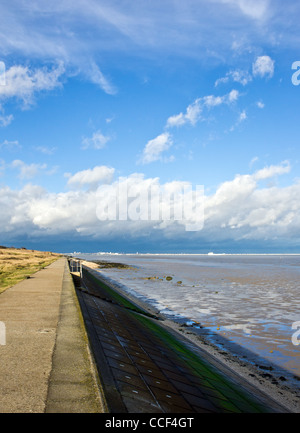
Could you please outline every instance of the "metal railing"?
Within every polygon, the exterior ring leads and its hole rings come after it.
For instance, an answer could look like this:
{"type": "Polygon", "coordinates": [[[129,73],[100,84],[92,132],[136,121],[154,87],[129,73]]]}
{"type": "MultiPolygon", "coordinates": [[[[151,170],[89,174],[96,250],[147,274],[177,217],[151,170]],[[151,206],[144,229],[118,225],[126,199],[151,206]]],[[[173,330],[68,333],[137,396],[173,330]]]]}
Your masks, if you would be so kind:
{"type": "Polygon", "coordinates": [[[80,277],[82,278],[82,264],[81,260],[75,259],[69,259],[69,263],[70,271],[74,273],[80,273],[80,277]]]}

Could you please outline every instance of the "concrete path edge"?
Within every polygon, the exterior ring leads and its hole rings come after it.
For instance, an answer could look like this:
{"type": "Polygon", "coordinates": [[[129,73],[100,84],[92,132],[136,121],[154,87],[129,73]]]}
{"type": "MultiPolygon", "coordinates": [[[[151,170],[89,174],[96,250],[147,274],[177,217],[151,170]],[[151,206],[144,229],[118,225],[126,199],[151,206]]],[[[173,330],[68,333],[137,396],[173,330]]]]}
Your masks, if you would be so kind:
{"type": "Polygon", "coordinates": [[[92,353],[89,346],[89,342],[71,274],[66,259],[62,287],[59,318],[56,338],[52,361],[52,369],[50,375],[45,409],[45,413],[103,413],[107,412],[107,408],[92,353]]]}

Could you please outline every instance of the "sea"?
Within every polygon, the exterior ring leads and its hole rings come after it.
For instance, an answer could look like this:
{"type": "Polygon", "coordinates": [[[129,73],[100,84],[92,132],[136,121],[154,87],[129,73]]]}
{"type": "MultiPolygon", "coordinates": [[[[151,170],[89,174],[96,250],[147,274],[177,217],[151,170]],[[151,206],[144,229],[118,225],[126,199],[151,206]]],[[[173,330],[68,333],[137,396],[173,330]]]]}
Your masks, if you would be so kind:
{"type": "Polygon", "coordinates": [[[116,283],[127,293],[150,305],[168,319],[190,328],[194,334],[204,335],[211,343],[225,351],[229,351],[253,364],[260,364],[270,369],[277,368],[287,374],[291,380],[300,385],[300,255],[208,254],[123,254],[102,252],[85,254],[76,252],[70,255],[89,261],[102,261],[122,263],[130,268],[104,268],[98,271],[106,278],[116,283]]]}

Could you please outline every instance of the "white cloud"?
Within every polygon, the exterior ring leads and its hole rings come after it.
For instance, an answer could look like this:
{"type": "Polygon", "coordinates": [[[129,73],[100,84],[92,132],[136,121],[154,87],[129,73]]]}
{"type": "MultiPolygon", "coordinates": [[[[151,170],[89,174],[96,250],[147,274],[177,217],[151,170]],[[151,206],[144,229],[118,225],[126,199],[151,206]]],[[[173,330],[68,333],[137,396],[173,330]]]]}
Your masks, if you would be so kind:
{"type": "MultiPolygon", "coordinates": [[[[236,102],[238,99],[240,95],[238,91],[234,89],[228,94],[227,98],[228,96],[228,101],[229,103],[236,102]]],[[[225,97],[225,103],[226,101],[226,95],[225,97]]]]}
{"type": "Polygon", "coordinates": [[[261,180],[270,178],[275,176],[289,173],[291,169],[290,165],[288,161],[286,161],[281,164],[282,165],[276,166],[271,165],[273,166],[266,167],[256,172],[254,175],[255,180],[261,180]]]}
{"type": "Polygon", "coordinates": [[[0,142],[0,149],[6,149],[11,150],[20,149],[21,147],[18,140],[14,140],[12,141],[8,140],[4,140],[1,144],[0,142]]]}
{"type": "Polygon", "coordinates": [[[176,127],[184,125],[186,123],[190,123],[191,125],[195,125],[199,119],[202,111],[201,103],[201,99],[196,99],[193,103],[188,106],[185,114],[182,113],[169,117],[167,121],[167,127],[176,127]]]}
{"type": "Polygon", "coordinates": [[[105,119],[105,120],[108,125],[110,123],[114,120],[114,116],[110,117],[105,119]]]}
{"type": "Polygon", "coordinates": [[[82,140],[82,149],[86,149],[90,148],[98,150],[102,149],[111,138],[108,136],[103,135],[100,130],[98,130],[90,137],[89,138],[85,137],[82,140]]]}
{"type": "Polygon", "coordinates": [[[37,164],[35,163],[27,164],[20,160],[15,160],[11,163],[11,167],[14,168],[19,169],[19,173],[18,177],[22,180],[25,180],[33,178],[39,174],[42,171],[46,170],[47,166],[46,164],[37,164]]]}
{"type": "Polygon", "coordinates": [[[5,115],[5,111],[1,103],[0,105],[0,127],[5,127],[7,126],[13,121],[14,117],[11,113],[11,115],[5,115]]]}
{"type": "Polygon", "coordinates": [[[224,84],[228,82],[230,77],[230,73],[227,73],[225,77],[222,77],[216,80],[215,83],[215,87],[219,86],[220,84],[224,84]]]}
{"type": "Polygon", "coordinates": [[[262,77],[267,76],[270,78],[274,75],[274,69],[275,61],[270,58],[269,56],[265,55],[266,56],[261,56],[257,58],[255,62],[253,64],[252,70],[254,76],[258,76],[262,77]]]}
{"type": "Polygon", "coordinates": [[[14,117],[13,115],[6,115],[0,114],[0,125],[1,127],[5,127],[7,126],[13,121],[14,117]]]}
{"type": "Polygon", "coordinates": [[[258,108],[262,109],[266,106],[265,105],[262,101],[258,101],[256,105],[257,105],[258,108]]]}
{"type": "MultiPolygon", "coordinates": [[[[223,97],[211,95],[207,96],[206,96],[201,100],[203,101],[203,105],[209,108],[215,107],[222,104],[224,102],[225,98],[223,97]]],[[[230,97],[231,99],[231,96],[230,97]]]]}
{"type": "MultiPolygon", "coordinates": [[[[215,81],[215,87],[217,87],[221,84],[225,84],[230,81],[237,82],[245,86],[253,80],[253,76],[257,77],[261,77],[268,76],[270,79],[274,74],[274,69],[275,61],[268,56],[258,56],[255,61],[252,65],[252,76],[248,71],[242,70],[232,70],[228,72],[225,76],[220,78],[215,81]]],[[[256,104],[260,107],[258,108],[263,108],[261,101],[256,104]]]]}
{"type": "Polygon", "coordinates": [[[241,122],[247,119],[247,115],[245,110],[243,110],[240,114],[239,118],[239,122],[241,122]]]}
{"type": "MultiPolygon", "coordinates": [[[[186,112],[170,116],[167,120],[165,127],[168,129],[176,127],[180,127],[186,124],[194,126],[201,120],[204,120],[203,113],[205,109],[210,110],[223,104],[231,105],[237,101],[240,95],[240,94],[235,88],[228,93],[222,96],[208,95],[201,98],[198,98],[186,108],[186,112]]],[[[162,152],[166,151],[171,147],[173,143],[171,135],[166,131],[147,143],[143,151],[143,155],[141,161],[144,163],[148,163],[159,160],[162,160],[161,156],[162,152]]],[[[175,157],[171,157],[172,160],[175,157]]]]}
{"type": "Polygon", "coordinates": [[[300,205],[296,204],[296,196],[300,189],[299,183],[284,188],[274,187],[259,188],[257,182],[261,180],[269,179],[274,176],[289,173],[290,167],[286,162],[278,166],[266,167],[256,172],[252,175],[237,175],[234,180],[222,183],[216,193],[207,198],[205,208],[206,227],[208,231],[218,232],[220,237],[238,239],[261,239],[259,240],[272,239],[282,236],[289,237],[291,232],[297,228],[299,231],[300,224],[300,220],[297,214],[300,205]]]}
{"type": "Polygon", "coordinates": [[[185,124],[190,124],[194,126],[201,119],[201,115],[205,108],[210,109],[218,106],[224,104],[230,104],[237,101],[239,97],[239,92],[234,89],[227,94],[222,96],[207,95],[201,98],[197,98],[194,102],[187,107],[185,114],[181,113],[171,116],[167,120],[166,128],[168,128],[181,126],[185,124]]]}
{"type": "MultiPolygon", "coordinates": [[[[215,87],[217,87],[221,84],[225,84],[231,81],[237,82],[245,86],[252,81],[254,76],[262,77],[267,76],[270,78],[274,75],[274,69],[275,61],[268,56],[258,56],[255,61],[252,65],[252,72],[253,76],[249,72],[242,70],[237,70],[229,71],[225,76],[220,78],[215,81],[215,87]]],[[[263,108],[261,101],[256,104],[260,107],[258,108],[263,108]]]]}
{"type": "Polygon", "coordinates": [[[85,65],[87,66],[83,68],[85,71],[85,73],[91,82],[99,86],[108,94],[113,95],[117,93],[117,89],[116,88],[104,75],[98,66],[95,62],[90,62],[92,63],[85,65]]]}
{"type": "MultiPolygon", "coordinates": [[[[28,185],[21,190],[14,191],[7,187],[0,188],[0,204],[1,208],[0,221],[3,232],[36,236],[71,234],[89,235],[96,239],[121,236],[132,237],[143,236],[147,228],[147,236],[166,237],[176,239],[185,232],[184,225],[171,219],[163,221],[155,220],[140,221],[134,218],[122,221],[116,220],[99,220],[99,202],[101,198],[101,210],[109,205],[115,192],[132,187],[139,196],[145,197],[151,187],[154,193],[162,190],[177,194],[190,183],[174,182],[163,184],[156,178],[146,178],[140,174],[133,174],[126,178],[120,178],[108,185],[102,183],[95,189],[80,189],[58,193],[49,193],[38,186],[28,185]]],[[[297,182],[285,187],[275,186],[260,187],[258,182],[289,173],[290,167],[287,162],[281,164],[262,168],[251,174],[236,175],[234,179],[222,183],[213,194],[204,196],[204,229],[193,234],[194,239],[211,239],[226,240],[253,239],[260,240],[283,239],[293,241],[300,240],[300,204],[299,200],[300,186],[297,182]]],[[[75,187],[76,180],[79,187],[101,181],[106,177],[104,171],[100,168],[99,172],[95,169],[83,171],[74,175],[71,184],[75,187]]],[[[118,200],[127,200],[127,196],[119,195],[118,200]]],[[[139,209],[131,208],[132,217],[139,209]]],[[[187,219],[191,217],[192,213],[187,215],[187,219]]],[[[191,201],[193,196],[188,196],[191,201]]]]}
{"type": "Polygon", "coordinates": [[[253,19],[260,20],[266,18],[267,15],[269,11],[270,0],[216,0],[231,6],[237,7],[243,14],[253,19]]]}
{"type": "Polygon", "coordinates": [[[259,158],[256,156],[252,158],[249,164],[250,169],[255,163],[259,161],[259,158]]]}
{"type": "MultiPolygon", "coordinates": [[[[64,67],[61,62],[57,67],[50,70],[45,69],[47,68],[38,68],[34,70],[31,70],[27,67],[19,65],[13,66],[6,71],[6,86],[0,86],[0,100],[6,100],[10,98],[15,98],[20,99],[23,103],[25,108],[32,104],[36,93],[43,91],[48,91],[62,85],[60,84],[59,79],[64,72],[64,67]]],[[[8,120],[13,120],[9,118],[8,120]]]]}
{"type": "Polygon", "coordinates": [[[248,71],[236,70],[234,71],[232,71],[231,74],[233,81],[237,82],[243,85],[244,86],[248,84],[248,83],[252,81],[252,78],[248,71]]]}
{"type": "Polygon", "coordinates": [[[239,115],[237,120],[233,126],[228,130],[231,132],[233,132],[237,126],[238,126],[247,119],[247,115],[246,110],[243,110],[239,115]]]}
{"type": "MultiPolygon", "coordinates": [[[[167,121],[167,127],[176,127],[184,125],[187,121],[188,120],[187,115],[182,114],[184,113],[178,113],[180,114],[170,116],[167,121]]],[[[196,110],[199,114],[200,113],[200,109],[197,108],[196,110]]],[[[195,107],[197,107],[196,104],[195,107]]],[[[188,109],[190,107],[189,105],[188,109]]]]}
{"type": "Polygon", "coordinates": [[[220,78],[216,80],[215,84],[215,88],[216,87],[221,84],[227,83],[230,80],[237,82],[245,86],[250,82],[252,81],[252,77],[249,73],[248,71],[238,70],[234,70],[228,72],[225,77],[220,78]]]}
{"type": "Polygon", "coordinates": [[[115,169],[105,166],[97,166],[92,169],[83,170],[78,172],[73,175],[65,175],[70,178],[68,180],[68,185],[72,187],[79,188],[86,187],[86,186],[94,188],[101,184],[111,183],[114,173],[115,169]]]}
{"type": "Polygon", "coordinates": [[[165,132],[153,139],[148,141],[143,151],[141,162],[145,164],[156,161],[161,159],[161,154],[172,146],[173,142],[170,134],[166,132],[165,132]]]}
{"type": "MultiPolygon", "coordinates": [[[[177,53],[199,57],[210,53],[216,58],[223,59],[230,51],[234,38],[239,41],[245,39],[249,45],[253,39],[259,45],[273,43],[273,36],[278,28],[282,29],[292,19],[296,20],[298,9],[295,5],[296,13],[278,2],[271,3],[267,0],[190,0],[183,2],[176,0],[153,1],[141,0],[137,2],[121,2],[105,0],[98,2],[94,0],[53,2],[37,1],[24,8],[23,0],[12,0],[0,4],[0,37],[2,52],[40,61],[49,61],[49,59],[60,59],[67,65],[81,73],[98,84],[108,93],[114,93],[115,89],[104,71],[106,53],[132,53],[139,56],[158,55],[151,58],[161,59],[161,53],[177,53]],[[274,13],[276,19],[267,21],[270,31],[266,32],[264,26],[258,27],[256,21],[269,18],[270,12],[274,13]]],[[[290,38],[289,32],[282,31],[281,37],[290,38]]]]}
{"type": "MultiPolygon", "coordinates": [[[[0,37],[2,57],[13,58],[23,58],[27,61],[48,63],[61,60],[66,67],[65,76],[81,76],[101,87],[107,94],[114,94],[117,90],[109,74],[108,61],[111,55],[119,57],[129,70],[135,67],[134,58],[151,58],[152,62],[160,61],[162,55],[170,59],[174,54],[189,58],[205,59],[209,63],[212,59],[219,64],[232,60],[232,46],[239,44],[245,56],[260,46],[273,47],[278,34],[281,46],[297,47],[298,42],[291,29],[296,28],[300,5],[296,4],[282,5],[279,1],[255,0],[190,0],[183,2],[176,0],[155,1],[122,2],[102,0],[100,4],[97,0],[52,2],[37,1],[24,8],[24,0],[11,0],[0,4],[0,37]],[[262,24],[256,20],[269,19],[262,24]]],[[[248,78],[235,75],[234,79],[241,83],[248,78]]]]}
{"type": "Polygon", "coordinates": [[[37,147],[33,148],[37,151],[42,153],[46,155],[53,155],[57,149],[56,147],[39,146],[35,146],[37,147]]]}

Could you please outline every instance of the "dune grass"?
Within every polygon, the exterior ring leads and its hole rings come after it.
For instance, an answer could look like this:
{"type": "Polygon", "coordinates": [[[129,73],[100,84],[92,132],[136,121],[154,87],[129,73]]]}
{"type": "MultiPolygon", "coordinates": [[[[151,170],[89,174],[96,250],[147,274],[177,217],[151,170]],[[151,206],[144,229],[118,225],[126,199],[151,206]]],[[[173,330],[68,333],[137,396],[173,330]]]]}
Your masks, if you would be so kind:
{"type": "Polygon", "coordinates": [[[23,280],[30,277],[32,274],[49,265],[60,257],[60,255],[55,253],[32,250],[28,250],[24,248],[9,248],[0,246],[0,294],[10,287],[23,280]]]}

